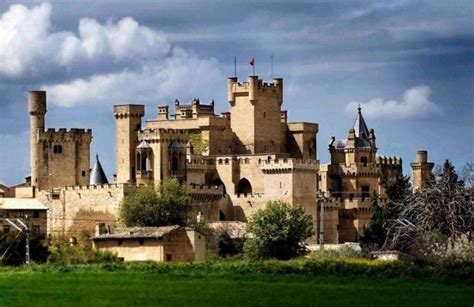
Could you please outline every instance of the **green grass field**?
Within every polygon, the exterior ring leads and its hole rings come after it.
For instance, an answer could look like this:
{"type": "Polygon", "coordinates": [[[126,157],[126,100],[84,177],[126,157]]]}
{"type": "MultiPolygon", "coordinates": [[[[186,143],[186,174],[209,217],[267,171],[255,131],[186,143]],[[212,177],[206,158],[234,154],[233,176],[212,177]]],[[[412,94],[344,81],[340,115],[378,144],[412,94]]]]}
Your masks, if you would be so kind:
{"type": "Polygon", "coordinates": [[[0,306],[133,306],[361,306],[474,306],[474,285],[461,281],[433,281],[408,278],[381,278],[359,277],[290,275],[283,274],[271,275],[256,273],[243,274],[239,273],[214,274],[210,273],[195,274],[158,272],[139,270],[108,271],[104,270],[74,270],[67,272],[58,271],[20,270],[0,270],[0,306]]]}

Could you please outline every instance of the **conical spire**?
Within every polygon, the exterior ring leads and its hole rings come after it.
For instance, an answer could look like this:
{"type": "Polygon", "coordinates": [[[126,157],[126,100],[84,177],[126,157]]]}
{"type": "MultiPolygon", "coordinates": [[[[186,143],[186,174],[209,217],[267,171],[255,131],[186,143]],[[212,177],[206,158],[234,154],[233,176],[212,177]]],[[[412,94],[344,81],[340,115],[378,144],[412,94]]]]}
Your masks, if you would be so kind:
{"type": "Polygon", "coordinates": [[[92,169],[90,176],[90,185],[97,185],[108,184],[108,181],[104,171],[99,160],[99,157],[97,153],[96,158],[96,162],[92,169]]]}
{"type": "Polygon", "coordinates": [[[357,143],[358,147],[370,147],[369,132],[369,130],[362,115],[360,104],[358,108],[358,113],[356,119],[354,123],[353,129],[355,130],[355,135],[357,138],[357,143]]]}

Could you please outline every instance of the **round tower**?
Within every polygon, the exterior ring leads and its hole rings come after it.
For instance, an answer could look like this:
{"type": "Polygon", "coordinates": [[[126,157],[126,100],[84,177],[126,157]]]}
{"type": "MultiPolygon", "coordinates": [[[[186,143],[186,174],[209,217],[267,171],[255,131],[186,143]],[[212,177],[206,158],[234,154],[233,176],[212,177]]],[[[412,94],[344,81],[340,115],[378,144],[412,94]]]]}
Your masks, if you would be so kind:
{"type": "Polygon", "coordinates": [[[31,185],[36,187],[38,183],[40,151],[40,145],[38,142],[39,134],[44,131],[45,125],[45,115],[47,111],[46,100],[46,91],[28,91],[28,103],[30,118],[30,153],[31,175],[31,185]]]}

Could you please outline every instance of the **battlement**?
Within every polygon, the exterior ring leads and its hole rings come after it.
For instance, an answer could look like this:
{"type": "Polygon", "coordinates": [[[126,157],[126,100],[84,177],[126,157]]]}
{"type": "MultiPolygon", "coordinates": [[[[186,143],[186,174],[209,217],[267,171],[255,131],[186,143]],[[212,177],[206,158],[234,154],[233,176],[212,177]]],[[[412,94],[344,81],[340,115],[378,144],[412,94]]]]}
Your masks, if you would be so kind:
{"type": "Polygon", "coordinates": [[[400,157],[392,156],[394,157],[386,156],[377,156],[376,159],[377,164],[382,165],[388,165],[401,166],[402,164],[402,160],[400,157]]]}
{"type": "Polygon", "coordinates": [[[191,184],[189,185],[188,186],[188,193],[191,194],[199,193],[212,194],[223,195],[224,190],[222,186],[214,185],[216,186],[204,185],[195,184],[191,184]]]}
{"type": "Polygon", "coordinates": [[[168,140],[177,139],[181,141],[185,141],[188,135],[188,131],[184,129],[168,129],[164,128],[154,129],[150,128],[148,129],[142,130],[138,132],[138,141],[149,140],[168,140]]]}
{"type": "Polygon", "coordinates": [[[259,96],[269,97],[272,98],[277,99],[279,104],[281,105],[283,97],[283,78],[274,78],[271,83],[264,82],[256,76],[249,76],[248,81],[246,82],[240,83],[236,77],[228,78],[228,99],[232,106],[235,102],[235,97],[237,96],[248,95],[250,102],[257,100],[259,96]]]}
{"type": "Polygon", "coordinates": [[[122,105],[114,105],[113,108],[114,115],[116,119],[123,118],[127,118],[131,117],[140,118],[144,116],[145,112],[145,107],[144,105],[132,104],[126,104],[122,105]]]}
{"type": "Polygon", "coordinates": [[[315,160],[307,159],[291,159],[283,158],[285,159],[263,160],[260,162],[260,166],[261,170],[265,173],[280,172],[289,172],[293,171],[302,172],[317,172],[319,168],[319,161],[315,160]]]}
{"type": "Polygon", "coordinates": [[[44,141],[67,142],[90,142],[92,139],[92,129],[83,129],[73,128],[69,129],[63,128],[56,129],[52,128],[49,128],[45,131],[39,131],[39,141],[44,141]]]}

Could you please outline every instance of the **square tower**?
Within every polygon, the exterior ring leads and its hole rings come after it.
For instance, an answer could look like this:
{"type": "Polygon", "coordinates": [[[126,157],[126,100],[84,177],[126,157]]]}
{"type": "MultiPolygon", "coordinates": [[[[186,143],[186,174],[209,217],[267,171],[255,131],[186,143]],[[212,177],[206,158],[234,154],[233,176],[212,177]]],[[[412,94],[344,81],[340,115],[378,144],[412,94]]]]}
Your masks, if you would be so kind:
{"type": "Polygon", "coordinates": [[[284,151],[283,145],[285,136],[282,132],[281,107],[283,100],[283,79],[279,78],[274,78],[272,83],[264,83],[256,76],[249,76],[248,81],[243,83],[239,83],[236,77],[228,78],[228,98],[231,108],[231,128],[239,140],[243,144],[242,153],[280,153],[284,151]]]}

